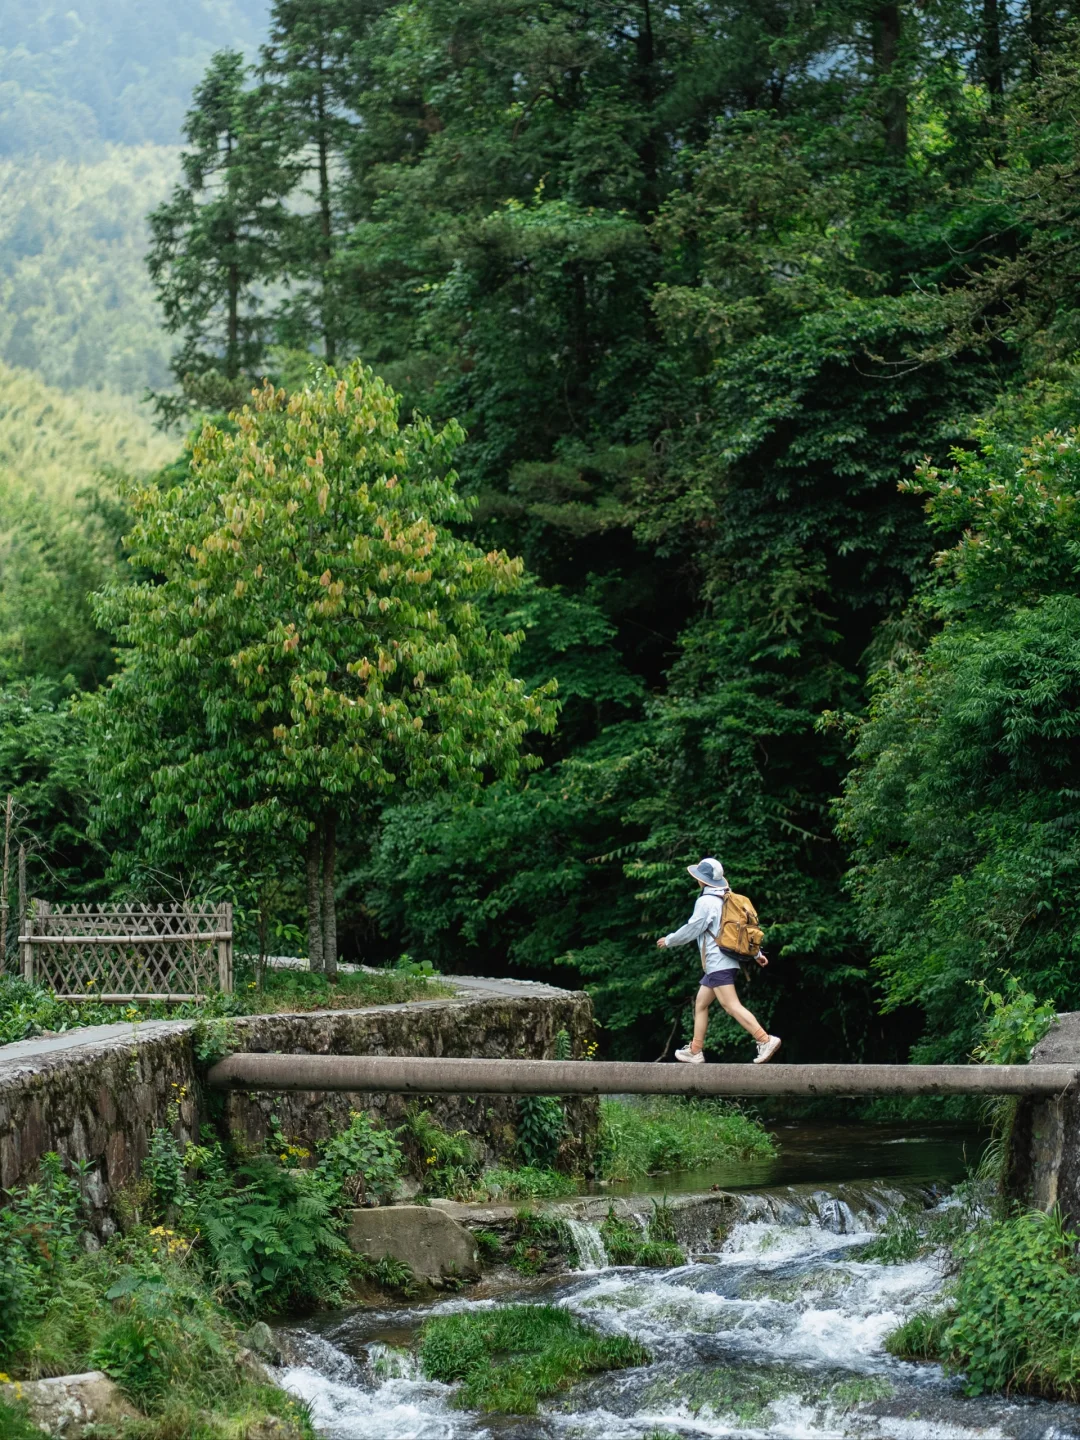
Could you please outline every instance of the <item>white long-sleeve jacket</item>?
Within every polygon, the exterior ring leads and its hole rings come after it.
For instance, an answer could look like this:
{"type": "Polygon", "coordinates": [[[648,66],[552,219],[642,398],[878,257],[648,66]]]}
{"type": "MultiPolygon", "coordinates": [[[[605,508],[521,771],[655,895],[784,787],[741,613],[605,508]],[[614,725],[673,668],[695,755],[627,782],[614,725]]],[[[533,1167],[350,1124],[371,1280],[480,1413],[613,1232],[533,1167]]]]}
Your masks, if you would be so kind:
{"type": "Polygon", "coordinates": [[[729,892],[727,887],[708,887],[703,890],[696,903],[690,920],[678,930],[664,937],[666,948],[673,948],[697,941],[705,973],[726,969],[741,969],[741,958],[719,948],[716,938],[720,927],[724,897],[729,892]]]}

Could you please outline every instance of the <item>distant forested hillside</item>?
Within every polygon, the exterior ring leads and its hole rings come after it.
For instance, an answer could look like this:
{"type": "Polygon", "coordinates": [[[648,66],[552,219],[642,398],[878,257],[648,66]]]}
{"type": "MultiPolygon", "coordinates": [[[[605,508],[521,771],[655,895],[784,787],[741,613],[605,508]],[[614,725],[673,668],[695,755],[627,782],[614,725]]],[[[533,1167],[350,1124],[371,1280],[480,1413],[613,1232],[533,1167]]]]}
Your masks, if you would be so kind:
{"type": "Polygon", "coordinates": [[[174,148],[146,144],[135,147],[102,146],[96,158],[87,161],[22,159],[0,160],[0,188],[6,200],[0,212],[0,360],[39,372],[48,383],[68,389],[109,389],[137,396],[149,385],[159,385],[166,375],[169,348],[145,266],[147,239],[146,210],[166,197],[178,170],[174,148]]]}
{"type": "Polygon", "coordinates": [[[0,155],[77,158],[92,155],[101,142],[173,144],[177,139],[192,89],[214,50],[227,46],[253,51],[265,25],[268,7],[263,0],[187,0],[181,5],[160,0],[82,0],[78,5],[26,4],[21,0],[0,0],[0,155]]]}
{"type": "Polygon", "coordinates": [[[93,622],[88,592],[103,585],[119,561],[119,535],[124,527],[124,511],[116,499],[115,473],[142,474],[169,461],[176,444],[156,433],[134,402],[100,394],[65,394],[42,383],[38,377],[0,364],[0,681],[22,682],[33,676],[46,685],[66,681],[85,686],[97,682],[111,666],[110,639],[93,622]]]}
{"type": "Polygon", "coordinates": [[[41,382],[37,376],[0,363],[0,491],[9,496],[15,487],[51,503],[67,503],[105,469],[118,468],[134,474],[154,470],[174,458],[176,441],[159,435],[136,403],[118,397],[85,393],[65,394],[41,382]]]}

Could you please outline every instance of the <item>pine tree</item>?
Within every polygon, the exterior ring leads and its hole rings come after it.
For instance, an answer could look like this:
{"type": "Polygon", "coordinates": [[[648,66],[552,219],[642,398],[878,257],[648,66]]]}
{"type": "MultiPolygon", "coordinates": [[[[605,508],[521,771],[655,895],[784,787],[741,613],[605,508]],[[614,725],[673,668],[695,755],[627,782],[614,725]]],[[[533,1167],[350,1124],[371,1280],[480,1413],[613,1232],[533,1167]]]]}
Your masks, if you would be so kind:
{"type": "Polygon", "coordinates": [[[155,407],[163,423],[170,423],[195,405],[224,409],[240,400],[258,373],[273,322],[264,287],[280,275],[286,214],[284,201],[295,180],[295,168],[284,157],[270,95],[264,90],[247,86],[248,70],[239,52],[223,51],[216,54],[197,89],[183,129],[188,145],[181,157],[183,178],[170,199],[149,215],[152,241],[147,263],[164,313],[165,328],[181,340],[170,364],[181,394],[155,396],[155,407]]]}
{"type": "Polygon", "coordinates": [[[307,206],[291,217],[289,228],[289,272],[294,292],[287,308],[284,334],[289,341],[304,347],[318,340],[328,364],[335,365],[344,336],[341,323],[341,292],[338,249],[343,228],[338,195],[338,178],[342,171],[344,153],[355,122],[347,103],[350,86],[349,57],[358,20],[355,7],[342,0],[279,0],[272,9],[270,42],[263,48],[261,74],[274,95],[291,154],[295,158],[307,206]]]}

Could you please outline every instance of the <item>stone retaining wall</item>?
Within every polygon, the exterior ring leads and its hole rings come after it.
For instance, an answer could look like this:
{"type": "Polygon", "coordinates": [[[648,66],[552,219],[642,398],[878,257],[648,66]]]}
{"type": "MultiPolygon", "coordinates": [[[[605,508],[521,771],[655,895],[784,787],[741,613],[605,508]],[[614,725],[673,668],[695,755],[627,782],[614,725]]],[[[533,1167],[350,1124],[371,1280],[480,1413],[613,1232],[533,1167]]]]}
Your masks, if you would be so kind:
{"type": "MultiPolygon", "coordinates": [[[[352,1109],[370,1109],[395,1125],[404,1115],[406,1100],[402,1096],[305,1093],[282,1095],[230,1095],[222,1101],[200,1094],[192,1022],[165,1021],[133,1026],[101,1026],[54,1038],[0,1047],[0,1188],[8,1191],[35,1178],[41,1155],[54,1150],[70,1161],[86,1162],[85,1194],[94,1229],[103,1236],[113,1231],[112,1197],[137,1176],[152,1131],[174,1114],[178,1139],[192,1138],[208,1118],[250,1143],[260,1143],[270,1132],[272,1114],[288,1137],[308,1147],[344,1126],[352,1109]]],[[[552,1058],[557,1031],[567,1029],[577,1056],[594,1037],[591,1005],[586,994],[520,984],[512,992],[355,1010],[244,1017],[229,1023],[229,1049],[311,1053],[552,1058]]],[[[450,1129],[465,1128],[479,1140],[488,1161],[507,1155],[514,1143],[515,1102],[512,1097],[439,1096],[418,1100],[450,1129]]],[[[599,1105],[593,1097],[568,1100],[568,1138],[563,1157],[567,1164],[585,1164],[594,1148],[599,1105]]]]}
{"type": "MultiPolygon", "coordinates": [[[[1020,1102],[1013,1132],[1006,1187],[1011,1196],[1024,1203],[1048,1211],[1060,1205],[1065,1221],[1080,1229],[1080,1092],[1075,1089],[1048,1099],[1025,1099],[1020,1102]]],[[[1059,1015],[1054,1025],[1032,1053],[1033,1062],[1080,1065],[1080,1011],[1059,1015]]]]}

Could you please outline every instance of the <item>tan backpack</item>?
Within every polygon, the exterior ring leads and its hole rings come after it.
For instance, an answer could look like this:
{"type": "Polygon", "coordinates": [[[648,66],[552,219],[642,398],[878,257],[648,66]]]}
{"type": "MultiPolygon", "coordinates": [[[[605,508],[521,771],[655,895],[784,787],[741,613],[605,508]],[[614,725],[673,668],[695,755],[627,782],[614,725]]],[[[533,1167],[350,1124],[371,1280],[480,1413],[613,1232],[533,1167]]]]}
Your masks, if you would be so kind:
{"type": "Polygon", "coordinates": [[[719,930],[716,939],[720,949],[736,955],[752,958],[758,954],[765,934],[758,922],[758,916],[748,898],[729,891],[724,899],[719,930]]]}

